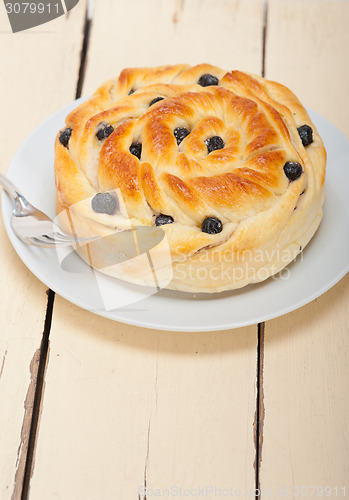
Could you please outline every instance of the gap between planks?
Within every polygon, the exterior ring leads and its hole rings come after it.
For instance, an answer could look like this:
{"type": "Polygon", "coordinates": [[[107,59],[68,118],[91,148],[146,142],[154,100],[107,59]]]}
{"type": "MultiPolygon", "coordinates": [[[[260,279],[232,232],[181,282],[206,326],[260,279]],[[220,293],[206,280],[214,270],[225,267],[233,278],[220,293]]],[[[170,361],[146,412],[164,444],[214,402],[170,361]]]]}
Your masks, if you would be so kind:
{"type": "MultiPolygon", "coordinates": [[[[264,360],[264,340],[265,322],[260,322],[257,327],[257,355],[256,378],[256,403],[255,418],[253,426],[255,449],[255,459],[254,463],[255,477],[255,500],[260,499],[260,475],[262,456],[263,434],[264,419],[265,415],[263,378],[264,360]]],[[[261,69],[261,76],[265,77],[266,70],[265,66],[266,56],[267,26],[268,26],[268,0],[263,0],[263,15],[262,38],[262,52],[261,56],[262,60],[261,69]]]]}
{"type": "Polygon", "coordinates": [[[40,355],[39,363],[37,372],[35,393],[31,420],[27,453],[24,471],[23,484],[21,496],[21,500],[27,500],[28,496],[31,475],[34,459],[36,439],[42,404],[42,398],[44,390],[45,380],[45,375],[47,364],[49,349],[49,335],[51,327],[55,294],[50,288],[47,292],[48,297],[45,321],[42,339],[39,351],[40,355]]]}
{"type": "MultiPolygon", "coordinates": [[[[257,347],[256,392],[256,406],[254,427],[255,457],[254,467],[255,471],[255,500],[260,499],[260,474],[262,458],[263,432],[264,420],[265,416],[263,375],[264,365],[264,342],[265,322],[258,323],[257,340],[257,347]]],[[[262,42],[262,59],[261,76],[265,78],[266,69],[265,65],[266,61],[266,49],[268,20],[268,0],[263,0],[263,19],[262,42]]]]}
{"type": "MultiPolygon", "coordinates": [[[[28,500],[29,496],[30,481],[33,470],[36,443],[45,383],[45,376],[49,352],[49,341],[52,319],[55,296],[55,292],[48,288],[47,293],[48,294],[44,326],[40,348],[35,353],[30,366],[31,378],[31,382],[29,386],[25,403],[26,412],[23,421],[21,437],[21,441],[18,452],[18,462],[13,493],[12,500],[28,500]]],[[[86,65],[90,31],[92,21],[89,17],[89,9],[87,5],[86,10],[79,69],[77,77],[77,84],[75,96],[76,99],[80,97],[84,79],[86,65]]]]}
{"type": "Polygon", "coordinates": [[[44,383],[44,376],[49,346],[48,339],[51,325],[54,297],[52,290],[47,290],[48,297],[44,325],[40,347],[35,351],[29,367],[30,373],[30,380],[24,404],[25,411],[21,431],[21,437],[17,453],[16,471],[12,496],[12,500],[27,499],[28,484],[30,479],[30,472],[34,454],[35,443],[35,439],[39,418],[42,395],[44,383]]]}
{"type": "Polygon", "coordinates": [[[263,23],[262,44],[262,73],[261,77],[265,77],[266,71],[265,65],[266,59],[266,47],[267,35],[268,15],[268,0],[263,0],[263,23]]]}
{"type": "Polygon", "coordinates": [[[262,457],[263,431],[265,413],[264,400],[263,374],[264,364],[264,337],[265,323],[263,322],[258,324],[257,339],[257,366],[256,373],[257,371],[256,392],[256,405],[254,427],[255,457],[254,465],[255,473],[255,500],[260,499],[260,473],[262,457]]]}

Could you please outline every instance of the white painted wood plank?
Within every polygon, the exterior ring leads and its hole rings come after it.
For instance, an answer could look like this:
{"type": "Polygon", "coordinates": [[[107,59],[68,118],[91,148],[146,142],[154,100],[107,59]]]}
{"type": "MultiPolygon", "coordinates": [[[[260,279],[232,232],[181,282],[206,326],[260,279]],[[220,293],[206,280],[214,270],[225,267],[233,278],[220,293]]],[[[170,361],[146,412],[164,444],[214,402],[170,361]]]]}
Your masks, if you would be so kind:
{"type": "Polygon", "coordinates": [[[253,487],[254,481],[253,463],[254,459],[253,426],[255,402],[256,338],[254,327],[232,331],[205,333],[183,333],[157,332],[115,323],[95,316],[57,298],[54,314],[49,361],[46,376],[46,383],[30,498],[37,499],[48,498],[56,492],[57,498],[72,499],[88,499],[137,498],[138,489],[143,487],[145,468],[147,488],[167,488],[174,486],[185,488],[214,485],[220,488],[235,484],[242,488],[253,487]]]}
{"type": "MultiPolygon", "coordinates": [[[[347,438],[349,429],[349,370],[348,366],[349,346],[349,280],[347,276],[331,290],[310,304],[286,316],[266,323],[265,330],[264,371],[264,396],[265,414],[262,459],[260,475],[261,487],[277,494],[277,488],[287,488],[287,498],[293,498],[292,486],[331,486],[330,498],[343,497],[342,486],[349,487],[349,446],[347,438]]],[[[349,134],[348,120],[349,100],[347,90],[349,86],[349,66],[344,63],[347,59],[349,10],[349,2],[303,1],[281,1],[271,0],[269,4],[266,61],[267,77],[274,78],[289,85],[305,104],[317,110],[349,134]]],[[[308,488],[308,498],[311,492],[308,488]]]]}
{"type": "MultiPolygon", "coordinates": [[[[23,475],[39,356],[39,350],[43,330],[47,300],[46,287],[29,272],[14,251],[8,239],[1,218],[0,229],[0,284],[0,441],[1,445],[0,462],[0,498],[4,499],[19,498],[23,475]]],[[[11,158],[23,140],[39,123],[74,97],[79,60],[84,12],[84,1],[70,13],[68,19],[60,18],[48,24],[22,33],[12,34],[2,6],[0,18],[0,64],[2,75],[0,82],[0,105],[1,111],[0,132],[1,170],[5,171],[11,158]]]]}
{"type": "MultiPolygon", "coordinates": [[[[282,318],[266,323],[265,332],[264,365],[264,398],[265,414],[261,468],[260,477],[262,489],[288,488],[288,498],[292,498],[292,486],[338,486],[338,495],[341,499],[344,495],[339,491],[342,486],[348,487],[349,470],[348,463],[348,435],[349,429],[348,412],[349,408],[348,367],[349,345],[348,339],[349,297],[349,281],[348,276],[326,294],[307,306],[282,318]]],[[[337,498],[334,488],[329,498],[337,498]]]]}
{"type": "Polygon", "coordinates": [[[344,132],[348,135],[348,117],[349,107],[347,90],[349,77],[348,62],[349,32],[346,27],[349,23],[349,1],[338,0],[269,0],[267,39],[266,76],[271,79],[281,79],[284,84],[290,87],[307,106],[317,111],[331,121],[344,132]]]}
{"type": "MultiPolygon", "coordinates": [[[[56,296],[50,343],[50,353],[30,497],[35,500],[53,497],[68,499],[96,499],[103,500],[136,498],[145,480],[148,488],[234,487],[243,489],[254,487],[254,430],[256,358],[256,326],[233,331],[205,333],[184,333],[158,332],[120,324],[92,315],[56,296]]],[[[128,2],[104,0],[96,2],[91,35],[84,93],[90,92],[105,79],[117,74],[124,66],[158,64],[185,61],[193,63],[207,61],[229,68],[238,66],[257,72],[261,70],[262,38],[262,2],[212,1],[161,2],[157,0],[128,2]]]]}
{"type": "Polygon", "coordinates": [[[165,491],[173,486],[191,491],[191,498],[199,495],[199,486],[206,492],[208,497],[214,498],[212,488],[222,491],[235,486],[243,491],[254,486],[254,474],[253,465],[255,453],[253,438],[253,425],[256,399],[255,388],[256,360],[256,328],[251,327],[238,330],[189,335],[179,339],[174,336],[160,337],[159,352],[157,359],[157,376],[155,381],[153,399],[149,419],[149,441],[146,474],[146,485],[154,490],[165,491]]]}
{"type": "Polygon", "coordinates": [[[89,61],[85,77],[84,92],[91,93],[102,82],[117,74],[125,67],[183,63],[196,64],[203,62],[214,64],[228,70],[239,69],[260,74],[262,67],[262,57],[263,5],[262,0],[250,0],[246,1],[230,0],[153,0],[149,1],[131,0],[126,1],[118,0],[96,0],[91,36],[91,42],[88,55],[89,61]]]}

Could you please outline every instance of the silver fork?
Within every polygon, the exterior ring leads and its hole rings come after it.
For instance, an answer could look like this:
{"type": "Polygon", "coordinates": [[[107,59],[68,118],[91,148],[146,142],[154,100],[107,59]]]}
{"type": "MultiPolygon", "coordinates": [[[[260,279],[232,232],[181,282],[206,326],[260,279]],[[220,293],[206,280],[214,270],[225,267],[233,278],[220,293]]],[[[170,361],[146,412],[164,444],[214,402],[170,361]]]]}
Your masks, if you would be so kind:
{"type": "Polygon", "coordinates": [[[14,207],[11,221],[12,227],[17,236],[26,243],[31,245],[48,248],[52,248],[68,246],[85,243],[94,240],[99,237],[91,238],[78,238],[67,234],[44,213],[32,205],[28,201],[13,183],[7,177],[0,173],[0,183],[11,198],[14,203],[14,207]]]}

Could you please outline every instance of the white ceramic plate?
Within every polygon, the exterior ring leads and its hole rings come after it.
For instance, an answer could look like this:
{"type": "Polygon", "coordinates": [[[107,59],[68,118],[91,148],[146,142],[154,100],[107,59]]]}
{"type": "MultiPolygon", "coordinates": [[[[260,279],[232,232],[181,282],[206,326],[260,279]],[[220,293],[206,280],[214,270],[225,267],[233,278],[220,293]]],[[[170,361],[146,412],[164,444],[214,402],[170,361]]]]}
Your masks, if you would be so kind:
{"type": "MultiPolygon", "coordinates": [[[[62,269],[55,250],[42,249],[26,245],[15,236],[10,225],[12,206],[7,196],[2,195],[2,213],[8,235],[17,253],[27,267],[45,284],[67,300],[83,308],[113,320],[149,328],[179,331],[200,331],[223,330],[253,324],[279,316],[296,309],[315,299],[334,285],[349,271],[349,140],[329,122],[315,112],[309,112],[325,143],[328,155],[324,217],[320,227],[313,239],[300,256],[280,275],[259,284],[248,286],[240,290],[218,294],[192,294],[163,290],[153,295],[144,297],[144,289],[110,278],[106,277],[102,295],[96,283],[96,276],[75,253],[72,258],[74,273],[62,269]],[[106,307],[108,296],[114,299],[106,307]]],[[[53,146],[56,133],[63,125],[67,114],[76,107],[79,100],[61,110],[47,120],[33,132],[16,153],[7,171],[9,178],[19,187],[32,203],[54,218],[54,176],[53,169],[54,155],[53,146]]]]}

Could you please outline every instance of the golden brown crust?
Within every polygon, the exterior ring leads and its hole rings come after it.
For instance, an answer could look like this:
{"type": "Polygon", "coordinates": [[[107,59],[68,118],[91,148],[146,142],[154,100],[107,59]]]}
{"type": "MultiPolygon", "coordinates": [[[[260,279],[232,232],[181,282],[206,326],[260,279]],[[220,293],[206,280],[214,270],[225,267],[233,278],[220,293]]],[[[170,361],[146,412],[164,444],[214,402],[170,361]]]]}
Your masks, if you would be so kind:
{"type": "MultiPolygon", "coordinates": [[[[76,217],[76,230],[83,230],[85,234],[105,234],[103,227],[114,228],[121,220],[113,215],[96,214],[89,204],[78,204],[100,192],[119,190],[123,201],[126,216],[133,225],[154,225],[156,216],[162,213],[172,217],[175,223],[164,226],[172,258],[174,274],[170,287],[182,290],[215,291],[237,288],[251,282],[260,281],[282,269],[310,239],[321,221],[326,158],[324,146],[304,107],[288,88],[257,76],[237,71],[226,72],[208,64],[194,66],[180,65],[151,68],[129,68],[122,71],[118,79],[110,80],[100,87],[92,97],[67,116],[66,125],[73,129],[67,149],[56,139],[55,173],[58,210],[67,206],[76,217]],[[223,224],[223,232],[210,235],[201,231],[201,223],[208,216],[217,217],[223,224]],[[283,169],[288,160],[300,163],[304,173],[296,180],[290,183],[283,169]],[[306,124],[313,128],[313,142],[304,148],[296,128],[306,124]],[[221,263],[223,271],[219,277],[198,278],[198,268],[211,269],[221,263]],[[219,86],[202,87],[196,82],[206,72],[219,78],[219,86]],[[214,136],[222,137],[225,146],[208,154],[206,140],[214,136]],[[96,133],[103,122],[113,126],[114,132],[104,140],[97,140],[96,133]],[[284,261],[279,257],[266,258],[265,252],[277,248],[290,253],[284,261]],[[177,127],[186,127],[190,132],[178,146],[174,133],[177,127]],[[140,160],[128,151],[132,143],[142,143],[140,160]],[[240,262],[241,253],[250,251],[247,267],[240,262]],[[241,270],[239,277],[226,278],[227,270],[241,270]],[[267,271],[264,278],[256,277],[253,273],[262,267],[267,271]],[[149,102],[158,97],[164,98],[149,107],[149,102]],[[231,258],[229,264],[224,260],[228,253],[231,258]],[[194,269],[194,277],[189,276],[189,269],[194,269]]],[[[142,283],[142,278],[134,275],[129,280],[142,283]]],[[[110,274],[118,276],[117,269],[109,269],[110,274]]]]}

